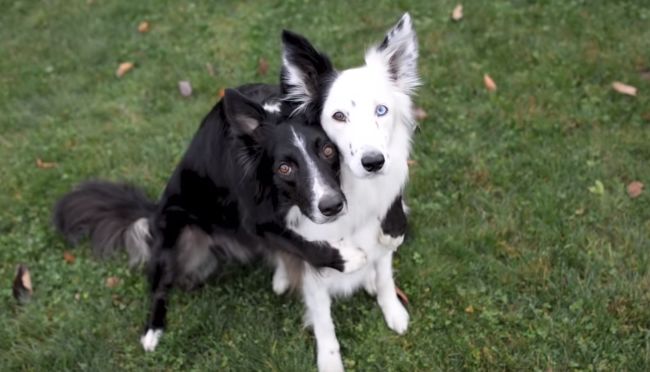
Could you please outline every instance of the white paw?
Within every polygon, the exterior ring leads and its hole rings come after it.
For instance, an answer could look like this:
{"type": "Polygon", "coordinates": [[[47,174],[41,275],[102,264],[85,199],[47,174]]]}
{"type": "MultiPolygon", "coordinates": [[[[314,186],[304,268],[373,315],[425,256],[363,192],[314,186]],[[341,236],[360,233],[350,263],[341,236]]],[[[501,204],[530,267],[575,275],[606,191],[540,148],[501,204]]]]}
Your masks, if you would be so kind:
{"type": "Polygon", "coordinates": [[[367,264],[368,259],[366,254],[363,250],[353,247],[348,247],[344,248],[340,248],[340,253],[344,261],[344,267],[343,272],[348,273],[353,272],[358,270],[367,264]]]}
{"type": "Polygon", "coordinates": [[[343,372],[344,370],[342,359],[338,348],[334,349],[326,350],[322,350],[318,349],[318,372],[343,372]]]}
{"type": "Polygon", "coordinates": [[[151,352],[155,350],[163,333],[163,329],[148,329],[145,335],[142,336],[140,340],[144,350],[148,352],[151,352]]]}
{"type": "Polygon", "coordinates": [[[365,290],[369,295],[373,296],[377,294],[376,276],[376,272],[375,269],[370,269],[372,270],[368,270],[366,277],[364,279],[364,283],[363,285],[365,290]]]}
{"type": "Polygon", "coordinates": [[[284,270],[276,269],[273,276],[272,286],[273,290],[277,295],[281,295],[286,292],[289,287],[289,280],[284,270]]]}
{"type": "Polygon", "coordinates": [[[391,301],[390,305],[386,305],[381,307],[386,322],[389,328],[397,333],[401,335],[405,333],[408,327],[409,319],[409,315],[407,311],[401,303],[396,299],[395,301],[391,301]]]}
{"type": "Polygon", "coordinates": [[[399,246],[403,243],[404,239],[404,235],[401,235],[397,237],[393,237],[387,234],[384,234],[380,232],[379,239],[380,244],[390,249],[391,250],[396,251],[399,246]]]}

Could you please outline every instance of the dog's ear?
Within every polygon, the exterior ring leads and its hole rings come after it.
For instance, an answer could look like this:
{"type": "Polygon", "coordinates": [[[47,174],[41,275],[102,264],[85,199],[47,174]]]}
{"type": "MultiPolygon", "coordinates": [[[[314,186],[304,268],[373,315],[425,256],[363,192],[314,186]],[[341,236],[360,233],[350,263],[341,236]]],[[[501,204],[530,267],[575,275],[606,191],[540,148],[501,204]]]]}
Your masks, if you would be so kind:
{"type": "Polygon", "coordinates": [[[266,115],[262,106],[244,96],[237,89],[226,89],[224,95],[223,102],[226,119],[238,134],[251,135],[261,125],[264,120],[266,115]]]}
{"type": "Polygon", "coordinates": [[[417,66],[418,48],[416,35],[410,15],[406,12],[400,19],[397,24],[388,31],[382,43],[368,51],[365,58],[367,65],[377,65],[389,74],[389,77],[403,93],[410,94],[419,84],[419,80],[417,72],[417,66]]]}
{"type": "Polygon", "coordinates": [[[298,105],[298,111],[305,108],[311,103],[315,101],[322,82],[335,72],[331,62],[326,55],[316,50],[307,39],[302,36],[283,29],[282,35],[283,53],[283,65],[281,75],[281,83],[282,93],[286,100],[298,105]]]}

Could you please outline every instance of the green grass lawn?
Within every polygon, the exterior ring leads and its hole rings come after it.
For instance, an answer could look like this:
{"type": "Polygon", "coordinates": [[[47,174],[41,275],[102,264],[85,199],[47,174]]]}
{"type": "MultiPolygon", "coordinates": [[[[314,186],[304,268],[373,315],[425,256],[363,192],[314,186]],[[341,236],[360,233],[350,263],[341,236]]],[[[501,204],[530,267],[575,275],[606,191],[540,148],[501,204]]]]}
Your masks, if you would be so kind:
{"type": "Polygon", "coordinates": [[[280,63],[280,30],[286,27],[306,35],[342,68],[361,64],[364,49],[408,10],[414,18],[420,42],[422,86],[415,101],[428,113],[416,136],[408,195],[411,207],[411,239],[401,247],[395,263],[397,282],[410,298],[411,325],[405,337],[396,336],[385,326],[379,307],[364,293],[336,303],[334,315],[346,365],[350,371],[503,370],[649,370],[650,358],[650,192],[632,200],[625,186],[635,179],[650,185],[650,79],[639,72],[650,68],[650,3],[646,1],[465,1],[465,18],[456,24],[448,19],[456,1],[372,1],[362,2],[270,1],[22,1],[1,1],[0,30],[0,370],[239,370],[305,371],[315,368],[313,336],[301,326],[302,304],[297,296],[276,297],[271,290],[271,270],[261,266],[228,268],[213,284],[198,292],[175,294],[169,318],[169,330],[155,354],[144,354],[138,341],[147,308],[146,283],[141,272],[127,269],[124,257],[102,263],[91,256],[87,245],[73,250],[55,234],[49,221],[54,200],[88,177],[131,181],[158,195],[201,119],[215,102],[220,89],[254,81],[276,82],[280,63]],[[28,264],[36,290],[30,304],[18,307],[10,292],[16,264],[28,264]],[[612,81],[623,81],[640,89],[635,98],[612,91],[612,81]],[[185,99],[178,92],[178,80],[191,80],[195,94],[185,99]],[[132,61],[136,67],[120,80],[114,76],[119,62],[132,61]],[[498,91],[487,93],[481,80],[486,72],[496,81],[498,91]],[[151,31],[141,35],[136,28],[142,20],[150,21],[151,31]],[[260,75],[257,63],[262,58],[269,62],[269,73],[260,75]],[[112,275],[121,278],[118,287],[108,288],[104,281],[112,275]],[[36,167],[36,159],[58,164],[50,170],[36,167]],[[72,264],[63,260],[65,249],[77,256],[72,264]],[[599,181],[605,186],[601,193],[588,190],[599,181]]]}

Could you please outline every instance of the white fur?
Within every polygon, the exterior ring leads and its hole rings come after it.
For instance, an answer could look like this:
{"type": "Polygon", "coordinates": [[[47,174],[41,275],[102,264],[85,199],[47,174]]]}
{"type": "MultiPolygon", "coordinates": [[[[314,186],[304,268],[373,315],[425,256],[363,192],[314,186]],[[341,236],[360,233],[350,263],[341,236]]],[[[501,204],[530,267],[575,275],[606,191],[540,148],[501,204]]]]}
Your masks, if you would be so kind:
{"type": "Polygon", "coordinates": [[[148,352],[151,352],[155,350],[164,331],[160,329],[153,330],[155,329],[148,329],[145,335],[142,336],[140,340],[144,350],[148,352]]]}
{"type": "Polygon", "coordinates": [[[130,266],[135,266],[143,264],[149,260],[151,254],[148,242],[151,236],[150,233],[148,221],[146,218],[140,218],[131,225],[125,235],[125,244],[129,257],[129,262],[130,266]]]}
{"type": "Polygon", "coordinates": [[[281,111],[279,102],[268,102],[263,105],[263,109],[268,112],[271,113],[278,113],[281,111]]]}
{"type": "MultiPolygon", "coordinates": [[[[389,240],[383,237],[381,223],[395,198],[402,193],[408,177],[408,160],[414,124],[410,94],[418,84],[416,67],[417,44],[410,17],[407,13],[400,19],[401,27],[391,29],[387,35],[388,41],[384,48],[374,47],[366,53],[366,64],[361,67],[342,71],[333,82],[324,103],[321,120],[324,129],[342,153],[341,186],[347,200],[348,212],[331,223],[317,225],[302,215],[292,214],[289,226],[299,234],[310,240],[328,240],[343,253],[349,250],[362,249],[368,261],[355,271],[341,272],[331,269],[317,270],[306,264],[303,280],[303,296],[306,308],[306,322],[313,327],[317,345],[319,371],[343,371],[343,366],[330,309],[332,296],[350,295],[363,286],[368,293],[375,293],[388,327],[402,335],[407,329],[410,316],[397,297],[392,272],[392,254],[404,237],[389,240]],[[385,164],[378,173],[368,173],[361,164],[363,153],[377,150],[384,155],[385,164]],[[375,107],[380,104],[388,107],[388,113],[380,117],[375,114],[375,107]],[[346,122],[335,121],[331,116],[339,111],[346,115],[346,122]]],[[[289,75],[290,83],[296,87],[290,94],[291,99],[308,104],[310,97],[304,83],[300,81],[302,74],[298,66],[289,65],[285,56],[284,63],[289,75]]]]}

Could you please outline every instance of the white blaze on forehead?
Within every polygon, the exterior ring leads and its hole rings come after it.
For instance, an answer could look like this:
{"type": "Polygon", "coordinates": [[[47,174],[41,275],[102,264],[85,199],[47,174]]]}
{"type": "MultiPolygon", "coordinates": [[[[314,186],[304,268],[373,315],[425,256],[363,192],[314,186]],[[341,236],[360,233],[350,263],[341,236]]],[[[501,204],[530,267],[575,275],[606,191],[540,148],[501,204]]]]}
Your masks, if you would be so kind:
{"type": "Polygon", "coordinates": [[[324,182],[320,173],[314,161],[310,156],[307,150],[304,139],[295,132],[292,127],[292,131],[294,138],[293,142],[297,146],[304,158],[307,165],[307,170],[309,174],[309,177],[312,181],[312,197],[313,195],[312,204],[313,212],[319,211],[318,206],[318,202],[329,189],[324,182]]]}
{"type": "Polygon", "coordinates": [[[280,103],[278,102],[268,102],[263,105],[263,109],[268,112],[271,113],[279,113],[280,111],[280,103]]]}

